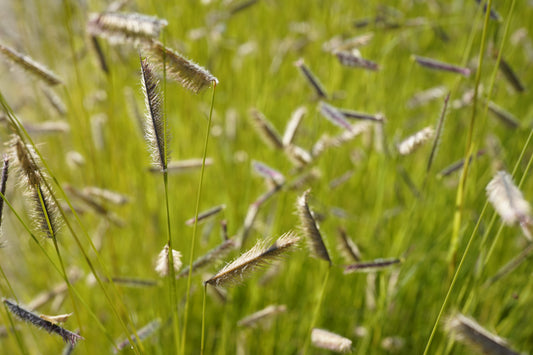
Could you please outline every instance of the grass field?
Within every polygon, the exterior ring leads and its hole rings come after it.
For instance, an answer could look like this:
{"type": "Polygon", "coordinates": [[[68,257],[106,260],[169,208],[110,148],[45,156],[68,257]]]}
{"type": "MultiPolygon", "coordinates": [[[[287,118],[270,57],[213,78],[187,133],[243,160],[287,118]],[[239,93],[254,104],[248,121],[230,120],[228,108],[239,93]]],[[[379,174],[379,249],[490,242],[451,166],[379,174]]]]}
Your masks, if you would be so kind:
{"type": "MultiPolygon", "coordinates": [[[[461,340],[463,329],[449,330],[460,313],[476,321],[489,332],[507,340],[507,350],[528,354],[533,348],[532,244],[526,237],[532,219],[526,210],[515,223],[505,223],[487,197],[486,187],[500,169],[509,172],[526,200],[533,199],[531,174],[533,102],[530,88],[533,83],[532,1],[493,1],[494,12],[487,16],[477,1],[242,1],[238,0],[86,2],[1,0],[0,44],[32,58],[62,79],[59,85],[50,85],[35,71],[22,69],[1,51],[0,84],[3,151],[9,159],[9,176],[3,196],[0,260],[0,350],[1,354],[113,353],[122,341],[148,336],[119,352],[142,354],[329,354],[310,340],[313,328],[325,329],[351,340],[351,354],[471,354],[483,351],[461,340]],[[159,71],[163,124],[168,130],[161,141],[169,152],[168,165],[194,159],[197,167],[164,173],[152,162],[142,128],[146,113],[139,57],[155,63],[155,55],[133,33],[113,44],[106,31],[90,36],[90,14],[113,10],[117,11],[150,15],[169,22],[155,38],[209,71],[219,82],[195,93],[173,80],[170,70],[159,71]],[[267,238],[270,244],[290,230],[301,242],[284,250],[272,249],[257,258],[269,262],[271,252],[281,255],[258,271],[243,267],[229,277],[229,285],[205,285],[222,267],[267,238]],[[82,335],[73,351],[58,337],[21,320],[9,305],[17,304],[37,315],[74,314],[60,326],[82,335]],[[158,255],[167,244],[181,253],[182,268],[161,277],[155,269],[158,255]],[[183,268],[222,243],[234,248],[191,275],[183,268]],[[35,185],[20,173],[20,150],[29,145],[28,156],[38,156],[35,185]],[[304,113],[293,138],[276,141],[297,109],[304,113]],[[461,73],[430,68],[419,63],[424,57],[455,65],[461,73]],[[280,306],[250,327],[240,320],[271,305],[280,306]],[[210,219],[186,226],[198,213],[223,204],[224,208],[210,219]],[[340,62],[338,52],[356,61],[369,60],[372,68],[350,67],[340,62]],[[348,256],[339,237],[342,229],[361,254],[348,256]],[[101,198],[88,186],[111,191],[126,201],[101,198]],[[375,120],[355,120],[339,109],[368,113],[375,120]],[[306,68],[322,84],[323,98],[303,73],[306,68]],[[308,214],[303,214],[309,228],[302,228],[302,197],[308,190],[308,214]],[[59,229],[53,229],[50,209],[56,205],[59,229]],[[450,172],[445,169],[472,156],[471,162],[450,172]],[[346,265],[356,265],[360,272],[347,273],[346,265]],[[276,133],[259,124],[263,116],[276,133]],[[13,136],[20,140],[19,152],[13,148],[13,136]]],[[[58,327],[48,322],[40,327],[58,327]]]]}

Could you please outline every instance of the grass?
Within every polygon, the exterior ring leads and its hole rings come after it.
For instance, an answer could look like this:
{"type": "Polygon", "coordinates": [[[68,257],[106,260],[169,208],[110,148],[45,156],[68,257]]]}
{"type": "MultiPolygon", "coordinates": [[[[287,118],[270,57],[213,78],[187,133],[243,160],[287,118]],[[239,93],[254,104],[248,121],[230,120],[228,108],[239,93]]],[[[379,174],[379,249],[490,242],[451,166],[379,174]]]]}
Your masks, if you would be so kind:
{"type": "MultiPolygon", "coordinates": [[[[492,1],[502,19],[487,19],[475,1],[387,2],[303,2],[259,1],[235,12],[242,1],[168,2],[127,2],[123,9],[167,19],[159,40],[204,67],[219,79],[215,97],[212,87],[195,94],[167,78],[161,82],[170,137],[170,162],[206,156],[214,163],[182,174],[168,173],[168,190],[160,174],[150,172],[150,156],[137,119],[144,114],[138,50],[129,44],[114,45],[98,38],[110,72],[103,72],[85,28],[90,13],[105,11],[106,2],[32,1],[1,1],[0,10],[8,15],[0,26],[0,43],[28,56],[50,69],[65,83],[47,88],[35,75],[1,59],[0,90],[4,111],[0,140],[10,140],[9,120],[19,120],[30,136],[20,133],[26,143],[34,142],[50,177],[47,181],[64,211],[62,228],[50,239],[33,229],[31,203],[26,199],[11,159],[3,212],[0,257],[0,296],[25,306],[39,294],[65,282],[65,275],[76,269],[80,277],[68,289],[31,312],[50,315],[76,312],[63,326],[84,336],[73,351],[80,354],[109,353],[123,339],[145,338],[142,327],[159,319],[160,327],[133,349],[123,349],[123,353],[161,354],[178,353],[233,354],[237,353],[294,354],[306,349],[308,354],[324,353],[309,343],[312,327],[330,331],[352,340],[352,354],[383,354],[395,351],[401,353],[472,354],[472,348],[450,337],[443,319],[459,311],[507,341],[512,350],[528,352],[533,348],[531,262],[526,258],[512,272],[492,282],[498,271],[530,245],[518,226],[505,226],[488,201],[484,189],[499,168],[510,172],[527,201],[533,199],[533,183],[529,177],[533,149],[530,144],[533,108],[530,99],[533,7],[525,2],[508,3],[492,1]],[[322,135],[337,136],[344,131],[323,117],[314,91],[295,64],[301,59],[322,84],[332,107],[385,115],[382,138],[376,122],[370,122],[371,130],[337,147],[328,148],[307,166],[299,169],[283,150],[263,143],[251,116],[252,108],[261,112],[281,135],[293,111],[304,105],[307,109],[293,142],[309,152],[322,135]],[[310,188],[309,201],[332,264],[314,257],[304,244],[264,271],[258,271],[238,285],[222,289],[223,303],[211,285],[202,284],[225,265],[265,238],[273,240],[291,230],[304,237],[296,211],[297,198],[310,188]],[[222,243],[220,222],[226,220],[228,235],[239,240],[249,206],[271,187],[272,181],[252,171],[252,161],[260,162],[285,175],[285,184],[259,207],[256,219],[244,244],[224,259],[174,283],[154,271],[156,257],[172,234],[172,248],[181,252],[184,266],[222,243]],[[336,56],[322,48],[335,35],[345,39],[372,32],[371,42],[360,48],[362,57],[378,64],[377,71],[342,66],[336,56]],[[338,252],[339,226],[358,245],[363,261],[400,258],[402,262],[370,273],[344,273],[344,266],[355,263],[338,252]],[[447,92],[450,96],[438,146],[433,153],[431,139],[406,156],[399,156],[396,144],[428,126],[436,130],[447,92]],[[130,203],[120,205],[99,201],[108,213],[99,213],[70,192],[66,185],[80,190],[92,185],[127,195],[130,203]],[[238,327],[239,320],[271,305],[285,305],[287,309],[256,328],[238,327]],[[471,69],[469,77],[423,67],[414,60],[416,55],[471,69]],[[481,148],[485,153],[470,162],[467,179],[461,179],[461,170],[444,177],[438,172],[481,148]],[[487,111],[487,101],[492,101],[519,119],[520,127],[512,128],[487,111]],[[498,59],[510,64],[527,90],[518,93],[497,66],[498,59]],[[224,203],[225,209],[195,228],[184,224],[194,215],[224,203]],[[67,121],[69,132],[43,133],[29,128],[47,121],[67,121]],[[418,106],[409,103],[416,93],[440,86],[441,96],[418,106]],[[459,107],[464,94],[473,89],[478,79],[480,96],[475,111],[470,103],[459,107]],[[53,108],[45,94],[50,89],[64,102],[67,112],[63,115],[53,108]],[[319,176],[291,189],[295,180],[314,170],[319,176]],[[83,156],[83,164],[71,161],[72,151],[83,156]],[[75,216],[64,203],[84,210],[75,216]],[[116,278],[137,279],[135,287],[116,278]],[[337,186],[329,183],[342,176],[348,178],[337,186]],[[501,58],[493,55],[494,49],[501,49],[501,58]]],[[[0,308],[0,348],[8,354],[57,354],[64,346],[60,339],[20,321],[5,308],[0,308]]]]}

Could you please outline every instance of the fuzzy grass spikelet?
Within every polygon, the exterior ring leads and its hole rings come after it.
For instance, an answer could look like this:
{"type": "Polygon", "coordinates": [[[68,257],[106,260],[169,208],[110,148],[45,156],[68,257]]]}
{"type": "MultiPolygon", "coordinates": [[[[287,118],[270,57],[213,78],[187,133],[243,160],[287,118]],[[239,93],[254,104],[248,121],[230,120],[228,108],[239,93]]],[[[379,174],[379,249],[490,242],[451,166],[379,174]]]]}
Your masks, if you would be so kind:
{"type": "Polygon", "coordinates": [[[47,320],[24,308],[14,302],[4,298],[3,303],[5,304],[9,311],[20,319],[31,324],[36,327],[46,330],[47,332],[56,334],[62,337],[64,341],[70,344],[74,345],[80,340],[85,339],[79,335],[59,326],[51,321],[47,320]]]}
{"type": "MultiPolygon", "coordinates": [[[[170,268],[169,251],[169,247],[167,243],[159,254],[156,263],[155,270],[162,278],[168,275],[170,268]]],[[[173,266],[175,271],[178,272],[182,265],[181,257],[181,253],[176,250],[172,250],[173,266]]]]}
{"type": "Polygon", "coordinates": [[[299,60],[295,62],[295,66],[299,69],[309,84],[314,90],[318,98],[322,99],[326,99],[328,97],[327,93],[322,84],[318,79],[307,66],[304,62],[303,59],[299,59],[299,60]]]}
{"type": "Polygon", "coordinates": [[[446,319],[445,329],[461,342],[465,343],[483,354],[516,355],[520,354],[510,348],[505,340],[491,333],[484,328],[472,319],[467,317],[459,313],[446,319]]]}
{"type": "MultiPolygon", "coordinates": [[[[192,273],[200,269],[219,260],[225,256],[230,252],[236,247],[236,241],[232,239],[228,239],[203,255],[196,259],[193,263],[192,268],[192,273]]],[[[187,277],[189,273],[189,267],[187,266],[176,276],[179,278],[187,277]]]]}
{"type": "Polygon", "coordinates": [[[142,42],[151,41],[158,37],[162,28],[168,25],[166,20],[142,14],[136,13],[103,12],[105,13],[94,13],[89,16],[89,20],[87,26],[88,33],[94,36],[100,36],[106,38],[113,44],[117,43],[132,42],[136,44],[142,42]]]}
{"type": "Polygon", "coordinates": [[[455,65],[450,64],[430,58],[423,57],[414,55],[414,60],[420,65],[427,68],[440,71],[446,71],[460,74],[466,77],[470,75],[471,72],[469,68],[460,67],[455,65]]]}
{"type": "Polygon", "coordinates": [[[339,353],[347,353],[351,351],[352,343],[350,339],[343,337],[335,333],[322,329],[317,328],[313,328],[311,335],[311,342],[315,347],[332,351],[339,353]]]}
{"type": "Polygon", "coordinates": [[[301,106],[293,112],[289,121],[288,121],[283,135],[282,142],[285,147],[291,144],[293,140],[297,130],[302,120],[307,113],[307,109],[305,106],[301,106]]]}
{"type": "Polygon", "coordinates": [[[327,119],[334,124],[338,126],[347,130],[351,130],[352,128],[351,124],[347,121],[345,116],[340,110],[335,107],[324,102],[320,102],[319,107],[320,113],[327,119]]]}
{"type": "Polygon", "coordinates": [[[408,155],[412,153],[422,145],[434,137],[434,129],[431,127],[427,127],[423,129],[410,136],[398,144],[397,148],[400,155],[408,155]]]}
{"type": "Polygon", "coordinates": [[[380,70],[378,64],[372,61],[362,58],[358,50],[353,51],[337,51],[335,54],[340,63],[345,66],[350,67],[358,67],[369,70],[374,71],[380,70]]]}
{"type": "Polygon", "coordinates": [[[284,145],[282,139],[277,131],[266,117],[257,109],[254,108],[250,110],[250,116],[252,120],[257,131],[266,143],[275,149],[283,149],[284,145]]]}
{"type": "Polygon", "coordinates": [[[223,268],[215,275],[203,283],[219,287],[240,283],[254,271],[268,265],[275,260],[282,256],[295,247],[300,239],[291,232],[283,234],[271,247],[267,246],[267,241],[259,241],[257,244],[234,261],[223,268]]]}
{"type": "MultiPolygon", "coordinates": [[[[5,197],[7,185],[8,176],[9,168],[9,157],[8,155],[4,155],[2,171],[0,185],[0,191],[3,197],[5,197]]],[[[3,214],[4,199],[0,197],[0,228],[2,224],[3,214]]]]}
{"type": "MultiPolygon", "coordinates": [[[[141,341],[146,339],[155,334],[156,331],[160,329],[161,325],[160,319],[155,319],[150,322],[138,330],[137,333],[138,336],[141,341]]],[[[113,351],[115,354],[129,346],[131,346],[130,342],[127,338],[123,340],[119,341],[117,347],[113,351]]],[[[135,334],[131,334],[130,337],[135,343],[137,340],[135,334]]]]}
{"type": "Polygon", "coordinates": [[[168,150],[169,136],[168,128],[165,123],[165,119],[162,107],[162,95],[159,88],[159,81],[153,72],[152,67],[146,59],[141,59],[142,81],[143,90],[145,95],[146,112],[145,131],[145,135],[146,139],[149,143],[153,161],[156,166],[159,166],[162,171],[166,171],[168,166],[169,154],[168,150]]]}
{"type": "Polygon", "coordinates": [[[331,260],[316,221],[314,216],[309,207],[308,202],[308,197],[311,190],[307,190],[297,199],[297,209],[302,229],[308,243],[309,248],[317,257],[327,261],[331,266],[331,260]]]}
{"type": "Polygon", "coordinates": [[[237,325],[241,327],[253,327],[273,317],[278,314],[283,313],[287,311],[287,307],[284,305],[271,305],[246,317],[238,321],[237,325]]]}
{"type": "Polygon", "coordinates": [[[198,93],[209,86],[218,84],[218,79],[209,72],[209,71],[181,55],[181,54],[166,47],[161,43],[157,41],[153,41],[146,49],[152,55],[151,59],[160,71],[166,70],[167,77],[179,83],[185,88],[195,93],[198,93]]]}
{"type": "Polygon", "coordinates": [[[31,58],[18,52],[13,49],[6,46],[0,43],[0,52],[10,61],[42,80],[47,84],[51,86],[62,84],[62,80],[55,74],[53,72],[31,58]]]}
{"type": "Polygon", "coordinates": [[[494,177],[489,183],[486,188],[488,199],[502,219],[505,224],[510,225],[519,223],[523,230],[527,238],[531,240],[531,228],[532,224],[531,213],[531,209],[530,205],[524,198],[521,191],[514,184],[511,175],[505,171],[498,171],[494,177]]]}

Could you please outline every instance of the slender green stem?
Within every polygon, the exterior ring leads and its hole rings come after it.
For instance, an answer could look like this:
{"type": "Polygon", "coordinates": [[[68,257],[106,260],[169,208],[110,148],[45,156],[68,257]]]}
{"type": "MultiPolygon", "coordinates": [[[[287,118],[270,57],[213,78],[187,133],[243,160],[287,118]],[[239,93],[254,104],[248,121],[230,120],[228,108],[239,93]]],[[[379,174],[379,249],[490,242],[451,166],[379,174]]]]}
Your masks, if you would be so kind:
{"type": "Polygon", "coordinates": [[[193,234],[191,244],[189,264],[189,273],[187,283],[185,306],[181,342],[181,354],[185,354],[186,344],[186,334],[188,318],[189,304],[190,292],[192,277],[192,268],[194,257],[194,251],[196,242],[199,208],[203,183],[208,144],[210,133],[213,112],[216,88],[216,83],[213,83],[213,88],[211,104],[204,146],[202,161],[202,165],[195,209],[195,220],[193,228],[193,234]]]}
{"type": "Polygon", "coordinates": [[[307,354],[311,339],[311,333],[313,329],[316,325],[323,301],[324,296],[331,269],[331,266],[329,265],[326,272],[322,285],[320,292],[319,297],[314,309],[310,326],[303,349],[302,353],[303,355],[307,354]]]}
{"type": "Polygon", "coordinates": [[[202,355],[204,354],[205,344],[205,327],[206,307],[206,300],[207,288],[207,284],[205,284],[204,287],[203,301],[202,312],[202,320],[201,339],[201,345],[200,354],[202,355]]]}

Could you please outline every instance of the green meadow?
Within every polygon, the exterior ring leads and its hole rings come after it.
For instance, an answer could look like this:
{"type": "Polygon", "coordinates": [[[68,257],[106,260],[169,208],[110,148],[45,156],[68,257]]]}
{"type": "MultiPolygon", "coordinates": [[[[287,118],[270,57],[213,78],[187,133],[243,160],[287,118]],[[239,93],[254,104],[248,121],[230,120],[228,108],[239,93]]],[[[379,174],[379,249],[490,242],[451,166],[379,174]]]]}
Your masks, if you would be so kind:
{"type": "Polygon", "coordinates": [[[532,1],[492,1],[493,11],[487,14],[477,1],[284,1],[270,0],[136,1],[1,1],[0,48],[0,137],[5,166],[0,246],[0,354],[328,354],[342,351],[354,354],[528,354],[533,348],[533,291],[530,232],[533,226],[526,201],[533,200],[532,160],[533,8],[532,1]],[[19,57],[6,54],[6,46],[46,68],[61,80],[53,84],[19,57]],[[324,329],[343,338],[330,337],[329,351],[313,335],[313,329],[324,329]],[[142,126],[161,125],[154,147],[150,148],[142,126]],[[153,73],[154,87],[142,84],[141,59],[153,73]],[[485,329],[481,336],[463,324],[461,314],[485,329]],[[123,18],[104,23],[105,15],[117,13],[150,15],[123,18]],[[179,258],[157,257],[166,245],[180,253],[179,258]],[[172,68],[174,55],[198,66],[172,68]],[[187,268],[211,250],[216,252],[200,267],[187,268]],[[173,50],[158,58],[153,42],[173,50]],[[195,222],[195,217],[215,207],[217,213],[195,222]],[[183,86],[186,80],[201,86],[197,93],[183,86]],[[142,35],[155,24],[155,35],[142,35]],[[158,96],[145,104],[145,93],[158,96]],[[262,317],[244,318],[264,309],[262,317]],[[66,320],[49,317],[73,313],[66,320]],[[61,340],[67,333],[75,347],[61,340]]]}

